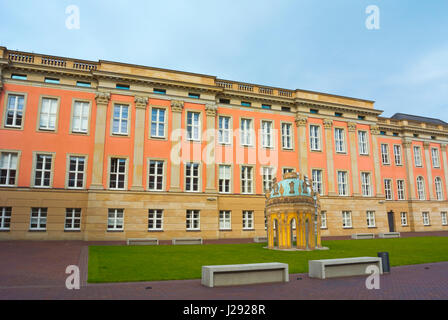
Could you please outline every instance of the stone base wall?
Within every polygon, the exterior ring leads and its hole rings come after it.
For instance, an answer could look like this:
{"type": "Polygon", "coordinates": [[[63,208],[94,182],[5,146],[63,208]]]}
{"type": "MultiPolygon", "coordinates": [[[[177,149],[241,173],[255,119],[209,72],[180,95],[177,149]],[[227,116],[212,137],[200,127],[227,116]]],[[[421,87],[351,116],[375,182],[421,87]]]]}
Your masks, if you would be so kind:
{"type": "MultiPolygon", "coordinates": [[[[266,236],[264,212],[265,198],[261,195],[222,195],[202,193],[155,193],[124,191],[80,191],[29,189],[13,189],[1,188],[0,193],[0,207],[12,207],[11,225],[9,231],[0,232],[0,240],[74,240],[97,241],[124,241],[128,238],[156,238],[162,241],[170,240],[174,238],[233,239],[249,239],[258,236],[266,236]],[[48,207],[46,231],[29,231],[31,207],[48,207]],[[65,208],[82,208],[81,232],[64,232],[65,208]],[[107,217],[109,208],[124,208],[124,230],[119,232],[111,232],[107,230],[107,217]],[[163,231],[148,231],[148,209],[164,209],[163,231]],[[186,231],[186,209],[200,210],[200,231],[186,231]],[[231,230],[219,230],[219,210],[231,210],[231,230]],[[254,214],[254,230],[243,230],[242,210],[252,210],[254,214]]],[[[385,201],[379,198],[339,197],[321,197],[321,209],[327,213],[327,229],[322,229],[321,236],[344,236],[356,233],[377,233],[389,231],[387,212],[393,211],[396,229],[400,232],[421,231],[439,231],[448,230],[448,226],[442,226],[441,212],[448,211],[448,202],[424,201],[409,202],[405,201],[385,201]],[[342,211],[352,211],[352,228],[342,228],[342,211]],[[366,215],[367,210],[375,212],[376,224],[374,228],[367,228],[366,215]],[[423,226],[422,211],[430,211],[430,226],[423,226]],[[408,212],[408,227],[401,227],[400,212],[408,212]]]]}

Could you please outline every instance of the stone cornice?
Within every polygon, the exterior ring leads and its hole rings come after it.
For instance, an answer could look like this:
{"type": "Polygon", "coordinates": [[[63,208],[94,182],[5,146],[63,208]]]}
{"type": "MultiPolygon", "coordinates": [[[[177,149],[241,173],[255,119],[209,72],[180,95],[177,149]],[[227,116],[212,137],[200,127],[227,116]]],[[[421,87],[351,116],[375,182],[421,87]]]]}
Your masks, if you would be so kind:
{"type": "Polygon", "coordinates": [[[362,115],[367,115],[378,116],[383,113],[383,111],[374,109],[351,106],[337,104],[327,103],[329,102],[323,103],[311,100],[307,100],[305,101],[296,99],[296,105],[299,106],[315,107],[316,108],[325,109],[343,112],[351,112],[356,113],[362,115]]]}
{"type": "Polygon", "coordinates": [[[171,103],[171,108],[172,112],[174,112],[181,113],[183,109],[184,106],[184,102],[179,100],[172,100],[171,103]]]}

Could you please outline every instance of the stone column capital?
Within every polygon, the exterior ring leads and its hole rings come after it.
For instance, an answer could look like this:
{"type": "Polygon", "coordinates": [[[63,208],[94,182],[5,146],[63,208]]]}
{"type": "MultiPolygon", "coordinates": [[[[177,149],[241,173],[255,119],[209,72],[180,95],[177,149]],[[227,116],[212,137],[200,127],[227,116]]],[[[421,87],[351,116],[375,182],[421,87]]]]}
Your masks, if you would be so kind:
{"type": "Polygon", "coordinates": [[[447,144],[441,144],[441,150],[444,152],[448,151],[447,150],[447,144]]]}
{"type": "Polygon", "coordinates": [[[172,112],[174,112],[181,113],[183,109],[184,106],[184,102],[179,100],[172,100],[171,103],[171,108],[172,112]]]}
{"type": "Polygon", "coordinates": [[[95,98],[97,104],[108,104],[110,99],[110,93],[108,92],[97,92],[95,98]]]}
{"type": "Polygon", "coordinates": [[[423,143],[424,149],[429,149],[430,145],[430,143],[426,141],[423,143]]]}
{"type": "Polygon", "coordinates": [[[406,148],[410,148],[412,145],[412,141],[407,139],[404,139],[402,143],[405,149],[406,148]]]}
{"type": "Polygon", "coordinates": [[[377,125],[372,125],[371,127],[370,125],[371,134],[375,135],[379,135],[380,133],[379,126],[377,125]]]}
{"type": "Polygon", "coordinates": [[[216,117],[217,113],[217,109],[218,109],[216,104],[206,104],[205,109],[207,117],[208,116],[216,117]]]}
{"type": "Polygon", "coordinates": [[[330,119],[324,119],[323,124],[324,128],[327,129],[331,129],[333,125],[333,121],[330,119]]]}
{"type": "Polygon", "coordinates": [[[135,96],[134,99],[136,108],[146,109],[147,105],[149,100],[148,97],[139,96],[135,96]]]}
{"type": "Polygon", "coordinates": [[[297,127],[304,126],[308,125],[307,124],[307,122],[308,118],[300,115],[296,114],[296,117],[295,122],[297,127]]]}
{"type": "Polygon", "coordinates": [[[348,125],[348,131],[351,132],[355,132],[356,130],[356,123],[352,122],[349,122],[348,125]]]}

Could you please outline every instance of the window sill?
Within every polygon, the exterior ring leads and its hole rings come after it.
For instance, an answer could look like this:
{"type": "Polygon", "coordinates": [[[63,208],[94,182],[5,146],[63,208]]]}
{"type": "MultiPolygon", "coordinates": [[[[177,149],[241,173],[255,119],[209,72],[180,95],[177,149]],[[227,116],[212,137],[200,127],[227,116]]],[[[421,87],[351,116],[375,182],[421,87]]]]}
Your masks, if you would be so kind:
{"type": "Polygon", "coordinates": [[[107,230],[107,232],[113,233],[117,233],[124,232],[124,230],[107,230]]]}
{"type": "Polygon", "coordinates": [[[353,227],[343,227],[343,229],[353,229],[353,227]]]}
{"type": "Polygon", "coordinates": [[[163,232],[165,231],[163,229],[159,230],[154,230],[150,229],[152,230],[148,229],[148,232],[154,233],[155,231],[155,233],[160,232],[158,233],[163,232]]]}
{"type": "Polygon", "coordinates": [[[253,228],[249,229],[242,229],[242,231],[255,231],[255,229],[253,228]]]}
{"type": "Polygon", "coordinates": [[[220,232],[228,232],[232,231],[232,229],[219,229],[220,232]]]}
{"type": "Polygon", "coordinates": [[[201,230],[200,229],[196,230],[188,230],[187,228],[186,232],[201,232],[201,230]]]}
{"type": "Polygon", "coordinates": [[[68,229],[64,229],[64,232],[71,233],[78,233],[82,231],[79,229],[74,229],[72,230],[68,229]]]}
{"type": "Polygon", "coordinates": [[[10,230],[8,229],[0,229],[0,232],[10,232],[10,230]]]}
{"type": "Polygon", "coordinates": [[[45,233],[48,231],[46,230],[41,230],[29,229],[28,232],[39,233],[45,233]]]}

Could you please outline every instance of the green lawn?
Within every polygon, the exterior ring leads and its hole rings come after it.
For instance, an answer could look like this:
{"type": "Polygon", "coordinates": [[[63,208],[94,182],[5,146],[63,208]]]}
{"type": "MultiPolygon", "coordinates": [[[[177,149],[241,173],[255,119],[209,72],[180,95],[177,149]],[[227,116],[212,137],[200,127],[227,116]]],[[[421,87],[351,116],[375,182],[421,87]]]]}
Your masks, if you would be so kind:
{"type": "Polygon", "coordinates": [[[308,260],[369,256],[377,256],[377,252],[385,251],[389,252],[391,266],[418,264],[433,262],[448,261],[448,237],[416,237],[414,238],[384,239],[364,240],[345,240],[323,241],[323,245],[331,249],[327,251],[320,251],[304,252],[298,251],[292,252],[276,251],[265,249],[266,244],[198,245],[172,246],[89,246],[88,283],[168,280],[191,279],[201,279],[201,266],[206,265],[237,264],[271,262],[280,262],[289,264],[289,273],[308,273],[308,260]]]}

